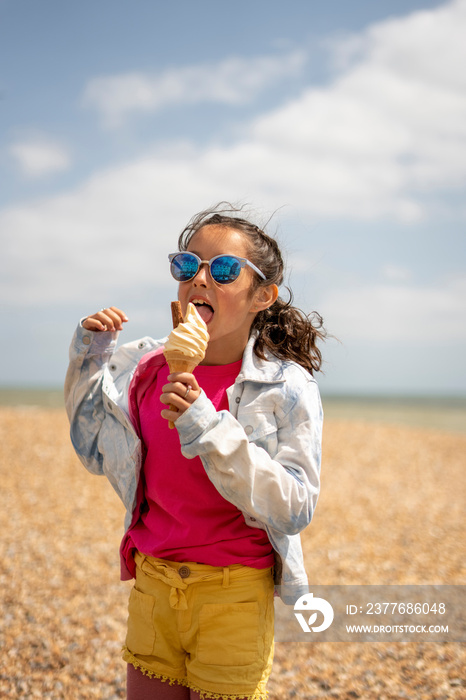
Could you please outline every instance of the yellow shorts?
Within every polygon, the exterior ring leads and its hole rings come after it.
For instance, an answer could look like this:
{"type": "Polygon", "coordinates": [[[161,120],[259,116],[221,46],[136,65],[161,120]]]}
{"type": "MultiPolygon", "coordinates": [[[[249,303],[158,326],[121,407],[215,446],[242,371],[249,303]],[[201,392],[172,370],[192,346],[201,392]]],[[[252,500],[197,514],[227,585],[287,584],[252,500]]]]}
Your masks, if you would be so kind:
{"type": "Polygon", "coordinates": [[[183,564],[136,553],[135,559],[137,567],[135,584],[130,594],[127,637],[123,651],[123,659],[138,668],[146,675],[186,686],[200,693],[201,698],[219,698],[226,700],[246,697],[252,700],[266,699],[266,684],[271,672],[273,656],[274,614],[273,598],[274,586],[271,568],[260,570],[240,565],[217,567],[189,562],[183,564]]]}

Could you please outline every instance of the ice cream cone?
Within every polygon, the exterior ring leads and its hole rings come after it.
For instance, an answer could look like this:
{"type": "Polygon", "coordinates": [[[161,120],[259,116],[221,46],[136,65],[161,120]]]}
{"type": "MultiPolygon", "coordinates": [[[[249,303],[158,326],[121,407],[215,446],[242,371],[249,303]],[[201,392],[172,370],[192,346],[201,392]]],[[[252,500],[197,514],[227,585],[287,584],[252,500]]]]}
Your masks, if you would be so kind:
{"type": "MultiPolygon", "coordinates": [[[[192,373],[195,367],[204,359],[209,337],[206,324],[198,314],[194,305],[189,302],[184,320],[182,315],[180,301],[171,302],[172,319],[174,327],[165,344],[164,354],[169,366],[170,373],[181,372],[192,373]]],[[[175,406],[170,405],[170,410],[174,411],[178,410],[175,406]]],[[[168,427],[173,428],[174,424],[171,420],[168,427]]]]}
{"type": "MultiPolygon", "coordinates": [[[[193,358],[188,358],[180,353],[176,352],[164,353],[169,367],[170,373],[181,372],[187,372],[192,373],[195,368],[199,363],[193,361],[193,358]]],[[[176,407],[170,404],[169,409],[173,411],[177,411],[176,407]]],[[[174,428],[174,422],[169,420],[169,428],[174,428]]]]}
{"type": "Polygon", "coordinates": [[[179,372],[187,372],[191,373],[199,363],[198,361],[194,361],[194,359],[181,354],[181,353],[174,352],[172,353],[166,353],[165,357],[169,366],[170,373],[179,372]]]}

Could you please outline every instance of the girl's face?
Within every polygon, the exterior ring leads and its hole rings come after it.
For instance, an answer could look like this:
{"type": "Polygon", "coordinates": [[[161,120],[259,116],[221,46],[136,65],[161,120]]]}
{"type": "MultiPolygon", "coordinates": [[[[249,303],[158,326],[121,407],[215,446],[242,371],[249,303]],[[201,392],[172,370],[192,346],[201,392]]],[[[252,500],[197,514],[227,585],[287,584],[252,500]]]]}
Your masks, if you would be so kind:
{"type": "MultiPolygon", "coordinates": [[[[215,282],[210,275],[208,264],[203,264],[194,278],[186,282],[180,282],[178,295],[184,314],[189,302],[193,303],[206,323],[210,338],[205,358],[202,364],[211,365],[220,365],[232,363],[240,359],[248,340],[251,326],[257,312],[269,304],[260,304],[260,298],[265,296],[260,287],[252,294],[252,285],[254,272],[248,265],[242,269],[238,278],[233,283],[221,285],[215,282]]],[[[216,225],[207,225],[197,231],[189,243],[187,250],[194,253],[203,260],[209,260],[220,254],[231,254],[248,259],[248,251],[245,237],[238,230],[216,225]]]]}

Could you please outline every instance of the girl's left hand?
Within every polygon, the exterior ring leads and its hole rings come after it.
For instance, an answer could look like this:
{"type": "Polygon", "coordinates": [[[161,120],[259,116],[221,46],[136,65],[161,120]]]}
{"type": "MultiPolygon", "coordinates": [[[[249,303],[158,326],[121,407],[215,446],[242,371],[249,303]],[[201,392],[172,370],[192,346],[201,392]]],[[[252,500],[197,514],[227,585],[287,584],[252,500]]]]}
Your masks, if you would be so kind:
{"type": "Polygon", "coordinates": [[[191,404],[199,397],[201,391],[197,381],[193,374],[185,372],[177,372],[169,375],[168,378],[169,383],[163,386],[160,401],[170,407],[162,410],[161,413],[162,417],[173,422],[188,409],[191,404]],[[170,410],[173,406],[178,410],[170,410]]]}

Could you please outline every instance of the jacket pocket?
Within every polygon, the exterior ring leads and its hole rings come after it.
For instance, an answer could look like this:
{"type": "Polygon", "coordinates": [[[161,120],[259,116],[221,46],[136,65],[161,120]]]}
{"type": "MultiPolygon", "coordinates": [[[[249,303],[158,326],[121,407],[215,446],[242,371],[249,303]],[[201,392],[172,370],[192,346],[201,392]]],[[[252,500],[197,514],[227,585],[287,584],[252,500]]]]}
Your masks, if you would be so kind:
{"type": "Polygon", "coordinates": [[[253,442],[267,450],[273,456],[277,450],[277,424],[274,414],[259,412],[238,412],[238,420],[242,426],[248,438],[249,442],[253,442]]]}
{"type": "Polygon", "coordinates": [[[128,605],[128,625],[125,645],[132,654],[153,655],[156,637],[153,619],[154,615],[155,597],[141,592],[134,587],[130,594],[128,605]]]}

